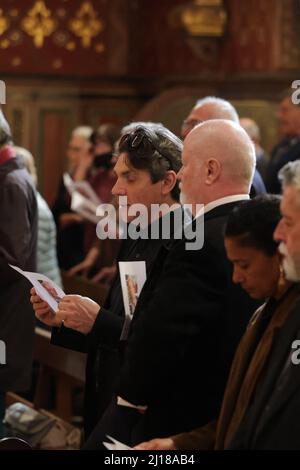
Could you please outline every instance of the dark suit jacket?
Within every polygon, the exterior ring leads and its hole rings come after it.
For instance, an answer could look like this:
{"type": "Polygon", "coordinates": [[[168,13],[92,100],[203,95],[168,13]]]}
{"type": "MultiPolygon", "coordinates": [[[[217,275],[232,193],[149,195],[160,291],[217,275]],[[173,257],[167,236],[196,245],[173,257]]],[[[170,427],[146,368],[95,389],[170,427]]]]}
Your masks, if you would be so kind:
{"type": "MultiPolygon", "coordinates": [[[[119,375],[120,365],[122,361],[125,342],[120,340],[124,319],[124,307],[120,279],[118,274],[104,304],[89,335],[86,336],[68,328],[53,328],[51,342],[56,345],[86,353],[87,357],[85,393],[85,411],[84,415],[85,437],[87,437],[93,429],[111,400],[119,375]]],[[[145,261],[147,276],[150,272],[161,245],[167,242],[162,240],[123,240],[117,261],[145,261]]]]}
{"type": "Polygon", "coordinates": [[[266,188],[264,182],[260,173],[256,168],[255,170],[251,187],[250,192],[250,197],[253,198],[261,194],[265,194],[266,192],[266,188]]]}
{"type": "Polygon", "coordinates": [[[281,194],[281,185],[278,178],[278,173],[283,166],[290,161],[294,161],[300,158],[300,137],[292,139],[284,138],[272,151],[266,173],[266,183],[267,189],[269,193],[277,194],[281,194]]]}
{"type": "MultiPolygon", "coordinates": [[[[186,239],[175,242],[170,248],[162,247],[140,297],[133,319],[117,394],[127,401],[136,405],[147,405],[148,409],[139,425],[138,435],[133,431],[132,443],[153,437],[169,435],[184,430],[189,430],[197,425],[206,423],[218,415],[226,380],[235,348],[256,305],[242,289],[232,283],[232,268],[226,257],[223,240],[223,228],[229,214],[235,204],[227,204],[209,211],[205,217],[205,238],[203,248],[194,252],[185,249],[186,239]]],[[[99,442],[96,428],[90,441],[99,442]]]]}
{"type": "Polygon", "coordinates": [[[35,318],[29,298],[30,284],[25,278],[10,268],[7,263],[15,265],[27,271],[36,271],[37,216],[37,207],[36,196],[31,179],[20,157],[16,157],[0,166],[0,300],[1,304],[0,319],[0,339],[6,343],[6,365],[0,365],[0,392],[9,390],[20,391],[28,389],[31,381],[31,369],[35,318]]]}

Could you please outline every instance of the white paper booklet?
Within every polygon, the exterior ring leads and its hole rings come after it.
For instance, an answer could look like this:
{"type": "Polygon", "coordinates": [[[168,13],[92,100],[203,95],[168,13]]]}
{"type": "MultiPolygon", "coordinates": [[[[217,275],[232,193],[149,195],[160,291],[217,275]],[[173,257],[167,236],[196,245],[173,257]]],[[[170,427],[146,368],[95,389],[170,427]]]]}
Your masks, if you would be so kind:
{"type": "Polygon", "coordinates": [[[96,205],[98,206],[101,202],[101,201],[96,193],[90,184],[86,181],[79,181],[75,182],[68,173],[64,173],[63,178],[64,184],[70,195],[75,191],[79,192],[80,194],[88,199],[96,205]]]}
{"type": "Polygon", "coordinates": [[[93,223],[97,224],[101,218],[95,214],[98,206],[93,202],[85,197],[79,192],[75,190],[72,194],[71,199],[71,209],[75,212],[81,215],[87,220],[93,223]]]}
{"type": "Polygon", "coordinates": [[[91,186],[87,181],[81,181],[75,182],[68,173],[64,173],[63,178],[64,184],[71,197],[71,209],[75,212],[83,216],[87,220],[93,223],[98,223],[101,217],[98,217],[96,214],[97,207],[102,203],[96,193],[91,186]]]}
{"type": "Polygon", "coordinates": [[[107,442],[103,442],[103,445],[109,450],[115,450],[113,451],[120,450],[132,450],[133,448],[126,445],[117,440],[112,437],[108,435],[105,436],[113,443],[107,442]]]}
{"type": "Polygon", "coordinates": [[[51,309],[57,314],[59,301],[66,295],[62,289],[46,276],[42,274],[30,272],[23,271],[23,270],[15,266],[9,264],[9,266],[18,272],[22,275],[29,280],[35,289],[39,297],[48,304],[51,309]],[[45,288],[41,283],[42,281],[47,282],[51,288],[52,288],[56,291],[57,295],[56,297],[52,296],[45,288]]]}
{"type": "Polygon", "coordinates": [[[125,320],[123,329],[121,335],[120,339],[124,340],[127,338],[129,326],[136,306],[137,301],[146,280],[146,265],[145,261],[134,261],[130,262],[119,262],[119,268],[122,291],[123,300],[125,313],[125,320]]]}

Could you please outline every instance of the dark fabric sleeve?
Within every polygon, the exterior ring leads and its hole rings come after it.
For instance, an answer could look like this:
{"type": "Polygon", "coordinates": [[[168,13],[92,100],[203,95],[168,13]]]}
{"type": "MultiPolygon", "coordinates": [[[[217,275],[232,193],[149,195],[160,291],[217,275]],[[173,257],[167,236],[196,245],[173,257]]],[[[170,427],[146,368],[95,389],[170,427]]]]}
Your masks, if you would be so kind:
{"type": "Polygon", "coordinates": [[[92,329],[88,336],[88,342],[89,346],[94,347],[101,343],[111,346],[116,346],[119,342],[121,333],[123,328],[124,318],[117,315],[102,306],[98,315],[92,329]]]}
{"type": "Polygon", "coordinates": [[[70,206],[67,202],[67,191],[64,185],[63,178],[61,178],[58,189],[56,198],[51,209],[56,225],[59,226],[59,218],[61,214],[71,212],[70,207],[70,206]]]}
{"type": "Polygon", "coordinates": [[[217,421],[213,421],[204,426],[201,427],[190,432],[179,434],[172,437],[176,447],[179,450],[213,450],[215,445],[216,435],[217,421]]]}
{"type": "Polygon", "coordinates": [[[59,328],[54,327],[52,330],[51,340],[51,344],[80,352],[87,353],[87,339],[85,335],[72,329],[63,326],[59,328]]]}
{"type": "Polygon", "coordinates": [[[179,387],[183,379],[187,361],[189,367],[204,371],[207,371],[207,350],[214,352],[218,347],[218,334],[221,334],[223,313],[226,308],[224,302],[227,280],[224,271],[224,258],[216,248],[211,246],[206,242],[204,248],[198,251],[185,250],[184,242],[171,251],[165,263],[163,271],[148,302],[143,306],[143,310],[135,313],[135,321],[131,331],[124,365],[121,372],[120,386],[117,394],[134,405],[148,405],[150,401],[160,399],[164,391],[170,389],[170,382],[174,383],[174,376],[178,381],[179,387]]]}
{"type": "Polygon", "coordinates": [[[98,315],[91,331],[87,336],[72,329],[63,326],[59,328],[53,328],[52,330],[51,343],[63,347],[81,352],[87,352],[90,348],[94,348],[101,344],[105,344],[109,346],[116,346],[119,341],[123,326],[124,319],[114,314],[108,310],[102,307],[98,315]]]}
{"type": "MultiPolygon", "coordinates": [[[[1,220],[6,222],[0,224],[0,259],[24,269],[26,267],[28,260],[28,247],[30,246],[31,234],[31,224],[27,204],[27,198],[25,197],[23,188],[17,184],[11,183],[3,184],[1,205],[1,220]]],[[[9,269],[5,263],[1,263],[0,269],[9,269]]]]}

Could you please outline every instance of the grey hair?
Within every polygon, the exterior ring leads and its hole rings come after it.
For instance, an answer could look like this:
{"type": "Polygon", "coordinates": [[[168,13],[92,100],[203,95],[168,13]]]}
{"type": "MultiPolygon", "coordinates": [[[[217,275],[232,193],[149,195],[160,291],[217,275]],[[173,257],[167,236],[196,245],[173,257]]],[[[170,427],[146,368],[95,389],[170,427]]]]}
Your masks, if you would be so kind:
{"type": "Polygon", "coordinates": [[[74,128],[71,134],[73,138],[74,136],[78,137],[81,137],[89,141],[91,136],[93,132],[93,128],[89,126],[79,126],[75,128],[74,128]]]}
{"type": "Polygon", "coordinates": [[[213,96],[208,96],[198,100],[197,101],[194,108],[196,109],[205,105],[210,104],[214,106],[216,111],[214,117],[216,119],[227,119],[239,123],[239,117],[237,112],[233,105],[228,101],[224,99],[213,96]]]}
{"type": "Polygon", "coordinates": [[[149,121],[134,121],[124,126],[121,130],[121,136],[130,133],[135,130],[138,126],[146,126],[149,128],[154,127],[152,128],[156,128],[158,126],[164,127],[162,123],[156,123],[149,121]]]}
{"type": "Polygon", "coordinates": [[[16,146],[15,145],[15,149],[16,151],[18,156],[19,156],[23,159],[25,167],[31,176],[33,180],[35,186],[37,186],[37,173],[34,158],[32,154],[26,149],[22,147],[16,146]]]}
{"type": "Polygon", "coordinates": [[[244,117],[240,119],[240,124],[244,129],[250,137],[253,140],[259,142],[260,138],[260,130],[257,123],[252,119],[247,117],[244,117]]]}
{"type": "Polygon", "coordinates": [[[300,194],[300,160],[295,160],[297,161],[287,163],[284,167],[282,167],[278,174],[278,177],[282,185],[283,190],[284,189],[288,186],[293,186],[300,194]]]}
{"type": "Polygon", "coordinates": [[[0,146],[3,146],[7,144],[12,142],[12,136],[10,127],[1,109],[0,110],[0,146]]]}

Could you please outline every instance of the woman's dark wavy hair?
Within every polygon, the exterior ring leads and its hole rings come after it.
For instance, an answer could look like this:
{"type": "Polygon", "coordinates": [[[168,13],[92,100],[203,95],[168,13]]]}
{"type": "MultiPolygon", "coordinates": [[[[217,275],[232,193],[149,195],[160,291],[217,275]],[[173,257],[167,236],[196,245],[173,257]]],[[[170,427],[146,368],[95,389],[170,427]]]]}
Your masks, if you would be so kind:
{"type": "MultiPolygon", "coordinates": [[[[134,168],[148,171],[151,177],[152,182],[155,183],[163,179],[168,171],[173,169],[177,174],[182,165],[181,160],[182,149],[183,145],[181,140],[161,124],[149,123],[142,124],[138,123],[135,128],[134,124],[130,124],[130,131],[122,135],[117,148],[118,153],[126,152],[127,156],[128,162],[134,168]]],[[[179,183],[177,180],[171,193],[173,198],[178,202],[180,194],[179,183]]]]}
{"type": "Polygon", "coordinates": [[[263,252],[268,256],[272,256],[277,252],[278,243],[273,238],[274,231],[281,217],[280,212],[280,196],[270,195],[265,195],[258,196],[251,200],[243,202],[232,210],[228,218],[225,230],[225,238],[238,238],[238,243],[242,246],[253,247],[263,252]]]}

